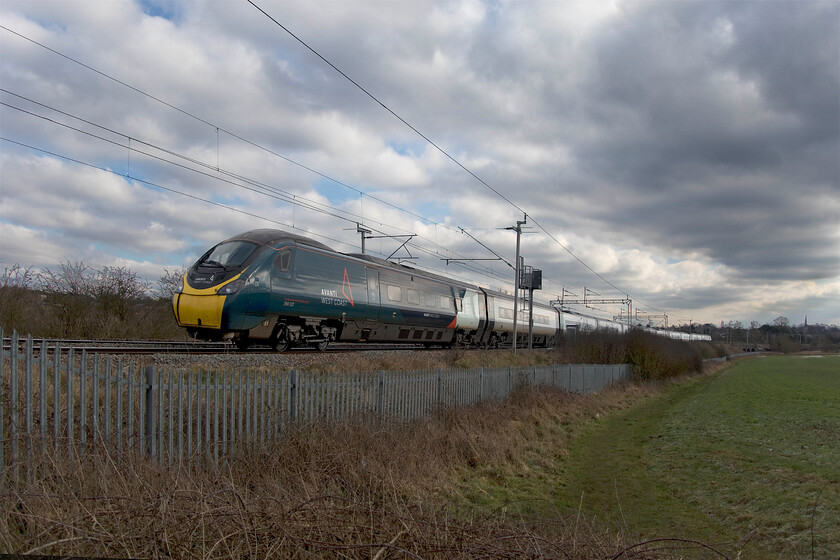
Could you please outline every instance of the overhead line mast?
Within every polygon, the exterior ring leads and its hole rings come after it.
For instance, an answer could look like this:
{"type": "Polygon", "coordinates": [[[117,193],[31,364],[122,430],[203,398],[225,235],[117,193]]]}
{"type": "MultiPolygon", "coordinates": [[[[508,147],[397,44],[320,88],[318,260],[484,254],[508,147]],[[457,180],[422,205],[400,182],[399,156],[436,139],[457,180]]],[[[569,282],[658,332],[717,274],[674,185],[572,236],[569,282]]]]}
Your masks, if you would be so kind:
{"type": "Polygon", "coordinates": [[[588,294],[601,295],[584,287],[584,295],[583,299],[565,299],[566,292],[565,287],[560,299],[551,301],[550,304],[555,307],[564,307],[567,305],[583,305],[590,308],[590,304],[621,304],[627,306],[627,313],[628,321],[630,320],[632,307],[632,300],[627,294],[625,298],[590,298],[588,294]]]}
{"type": "Polygon", "coordinates": [[[522,231],[522,225],[527,222],[527,213],[522,221],[517,221],[515,227],[509,227],[504,229],[516,231],[517,235],[516,242],[515,267],[514,296],[513,321],[513,353],[516,354],[517,344],[517,326],[518,316],[517,318],[518,309],[520,278],[520,242],[522,231]]]}

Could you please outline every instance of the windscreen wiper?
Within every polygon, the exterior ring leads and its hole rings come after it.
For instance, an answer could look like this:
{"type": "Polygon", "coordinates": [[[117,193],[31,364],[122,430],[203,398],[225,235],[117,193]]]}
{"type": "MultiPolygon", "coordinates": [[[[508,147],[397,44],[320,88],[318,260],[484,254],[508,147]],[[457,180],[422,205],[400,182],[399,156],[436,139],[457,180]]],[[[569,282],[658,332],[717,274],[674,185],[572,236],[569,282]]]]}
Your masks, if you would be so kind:
{"type": "Polygon", "coordinates": [[[226,271],[227,267],[226,266],[216,261],[210,260],[200,262],[198,266],[205,267],[209,267],[225,269],[226,271]]]}

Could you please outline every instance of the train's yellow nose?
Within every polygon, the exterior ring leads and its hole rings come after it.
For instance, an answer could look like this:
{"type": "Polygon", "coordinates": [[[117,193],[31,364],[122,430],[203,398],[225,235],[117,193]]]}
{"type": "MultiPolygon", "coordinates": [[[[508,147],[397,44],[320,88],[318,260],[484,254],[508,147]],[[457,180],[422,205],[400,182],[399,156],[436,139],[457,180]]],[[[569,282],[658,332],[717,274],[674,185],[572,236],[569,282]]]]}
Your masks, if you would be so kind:
{"type": "Polygon", "coordinates": [[[184,327],[220,328],[223,307],[226,296],[219,296],[215,288],[208,290],[191,290],[185,289],[183,293],[173,295],[173,305],[178,325],[184,327]],[[188,293],[189,292],[212,292],[206,294],[188,293]]]}

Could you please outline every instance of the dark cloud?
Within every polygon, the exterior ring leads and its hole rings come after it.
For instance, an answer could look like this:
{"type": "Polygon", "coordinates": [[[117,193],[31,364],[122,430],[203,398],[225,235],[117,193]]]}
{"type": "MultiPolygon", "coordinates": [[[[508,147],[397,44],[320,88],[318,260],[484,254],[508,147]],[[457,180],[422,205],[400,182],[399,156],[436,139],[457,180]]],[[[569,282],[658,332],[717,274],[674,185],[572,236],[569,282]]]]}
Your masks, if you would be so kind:
{"type": "Polygon", "coordinates": [[[586,110],[594,133],[573,146],[573,155],[587,183],[596,185],[592,197],[616,202],[589,209],[599,221],[616,223],[616,229],[639,236],[649,246],[698,251],[736,270],[742,279],[823,279],[837,276],[838,202],[840,135],[840,81],[838,77],[838,4],[810,2],[739,3],[683,2],[634,4],[614,26],[592,39],[591,68],[585,85],[586,110]]]}

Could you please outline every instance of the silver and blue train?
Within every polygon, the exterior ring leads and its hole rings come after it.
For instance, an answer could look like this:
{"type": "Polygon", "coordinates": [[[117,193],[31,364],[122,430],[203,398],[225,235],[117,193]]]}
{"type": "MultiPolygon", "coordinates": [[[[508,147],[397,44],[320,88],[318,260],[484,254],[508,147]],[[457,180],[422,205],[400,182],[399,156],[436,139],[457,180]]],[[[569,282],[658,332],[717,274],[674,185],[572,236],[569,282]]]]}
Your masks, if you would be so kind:
{"type": "MultiPolygon", "coordinates": [[[[427,346],[510,347],[513,343],[513,296],[362,254],[344,254],[306,237],[274,229],[257,229],[229,238],[207,251],[185,274],[172,298],[176,321],[194,338],[211,341],[231,340],[240,348],[268,344],[280,352],[295,346],[311,346],[324,351],[331,342],[413,343],[427,346]]],[[[625,332],[630,325],[560,310],[535,302],[533,308],[532,344],[537,347],[552,347],[562,333],[575,330],[607,329],[625,332]]],[[[529,320],[528,309],[518,311],[517,344],[527,344],[529,320]]]]}

